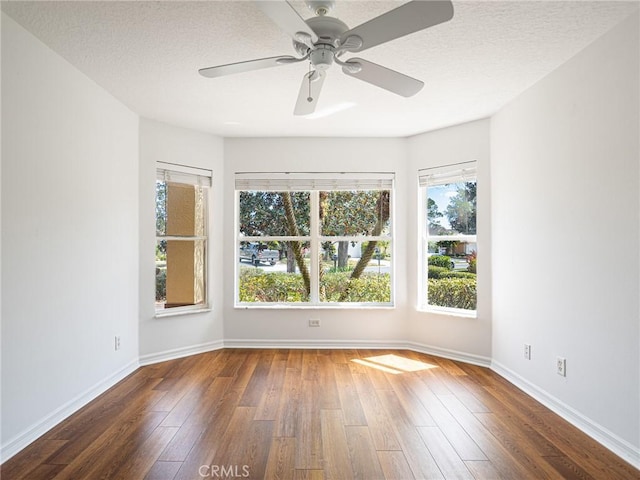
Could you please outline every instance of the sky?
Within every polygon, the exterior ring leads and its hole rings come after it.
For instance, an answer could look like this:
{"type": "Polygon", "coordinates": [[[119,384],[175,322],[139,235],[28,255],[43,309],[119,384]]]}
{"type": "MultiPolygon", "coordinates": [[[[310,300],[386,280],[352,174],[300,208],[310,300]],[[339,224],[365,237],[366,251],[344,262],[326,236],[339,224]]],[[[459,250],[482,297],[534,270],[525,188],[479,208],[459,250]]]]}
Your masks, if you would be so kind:
{"type": "Polygon", "coordinates": [[[436,203],[439,211],[444,215],[438,219],[440,224],[448,230],[451,226],[447,218],[444,214],[449,203],[449,199],[457,194],[456,184],[448,184],[446,185],[442,185],[430,186],[428,189],[429,198],[433,199],[436,203]]]}

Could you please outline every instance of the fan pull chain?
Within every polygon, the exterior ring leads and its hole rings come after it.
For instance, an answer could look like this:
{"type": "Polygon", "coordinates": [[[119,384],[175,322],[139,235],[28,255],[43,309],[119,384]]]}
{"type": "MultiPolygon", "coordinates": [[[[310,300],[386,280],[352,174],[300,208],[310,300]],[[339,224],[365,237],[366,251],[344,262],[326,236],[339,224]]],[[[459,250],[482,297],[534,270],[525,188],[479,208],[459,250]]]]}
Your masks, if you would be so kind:
{"type": "Polygon", "coordinates": [[[308,95],[307,100],[310,104],[313,100],[313,99],[311,95],[311,77],[312,65],[310,61],[309,65],[308,82],[308,95]]]}

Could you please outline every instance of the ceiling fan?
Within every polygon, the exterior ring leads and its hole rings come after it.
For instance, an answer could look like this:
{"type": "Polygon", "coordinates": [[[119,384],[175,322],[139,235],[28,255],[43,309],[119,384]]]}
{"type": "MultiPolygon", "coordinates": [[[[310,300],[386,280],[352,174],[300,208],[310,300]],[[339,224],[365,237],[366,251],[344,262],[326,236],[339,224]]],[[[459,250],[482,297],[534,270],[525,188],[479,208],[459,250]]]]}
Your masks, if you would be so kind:
{"type": "Polygon", "coordinates": [[[342,21],[328,15],[336,3],[332,0],[306,0],[307,5],[317,15],[305,21],[287,1],[257,1],[256,5],[282,29],[293,38],[293,46],[298,56],[277,56],[199,69],[201,75],[212,78],[248,71],[309,61],[311,69],[304,76],[294,111],[294,115],[307,115],[314,112],[328,68],[334,63],[342,67],[343,73],[408,98],[419,92],[423,86],[423,82],[398,72],[360,58],[341,59],[344,54],[358,52],[450,20],[453,16],[453,6],[450,0],[417,0],[411,1],[351,29],[342,21]]]}

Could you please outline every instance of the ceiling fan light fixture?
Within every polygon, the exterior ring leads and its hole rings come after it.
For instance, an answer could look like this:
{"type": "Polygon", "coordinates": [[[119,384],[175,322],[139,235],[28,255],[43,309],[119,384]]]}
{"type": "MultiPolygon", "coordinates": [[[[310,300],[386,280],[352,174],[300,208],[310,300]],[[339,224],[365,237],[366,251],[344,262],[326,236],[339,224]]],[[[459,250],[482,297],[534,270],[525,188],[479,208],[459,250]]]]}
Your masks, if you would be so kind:
{"type": "Polygon", "coordinates": [[[310,54],[310,62],[316,69],[325,70],[329,68],[333,64],[334,60],[334,52],[332,47],[327,45],[318,45],[315,50],[312,50],[310,54]]]}

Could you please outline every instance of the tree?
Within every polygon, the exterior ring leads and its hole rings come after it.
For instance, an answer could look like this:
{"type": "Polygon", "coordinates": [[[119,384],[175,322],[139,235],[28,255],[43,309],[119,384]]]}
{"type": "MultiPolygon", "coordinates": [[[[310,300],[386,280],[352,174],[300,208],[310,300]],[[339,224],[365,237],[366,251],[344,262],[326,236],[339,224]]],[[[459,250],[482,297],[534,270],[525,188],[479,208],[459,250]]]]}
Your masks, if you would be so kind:
{"type": "MultiPolygon", "coordinates": [[[[267,192],[241,191],[240,196],[240,232],[246,236],[260,236],[264,235],[283,236],[305,236],[309,234],[310,224],[310,199],[309,192],[267,192]]],[[[357,235],[380,236],[388,224],[390,213],[390,190],[379,191],[342,191],[320,192],[319,216],[323,236],[353,236],[357,235]]],[[[299,241],[288,241],[288,261],[295,262],[289,272],[295,271],[295,264],[301,273],[307,294],[310,292],[310,276],[308,268],[304,261],[303,246],[299,241]]],[[[377,241],[371,240],[367,245],[359,261],[350,275],[350,281],[359,278],[375,252],[377,241]]],[[[340,296],[342,302],[349,296],[350,282],[340,296]]],[[[324,269],[320,268],[319,272],[321,286],[324,269]]],[[[319,296],[323,297],[322,290],[319,296]]]]}
{"type": "Polygon", "coordinates": [[[432,235],[441,235],[444,228],[440,223],[439,219],[444,216],[439,210],[436,202],[432,198],[428,198],[427,203],[427,216],[429,233],[432,235]]]}
{"type": "MultiPolygon", "coordinates": [[[[288,235],[283,196],[283,192],[257,191],[240,191],[240,198],[239,227],[241,235],[248,236],[279,236],[288,235]]],[[[310,226],[309,227],[310,205],[308,192],[291,192],[289,196],[291,200],[297,225],[302,235],[308,235],[310,226]]]]}
{"type": "MultiPolygon", "coordinates": [[[[293,218],[299,235],[308,235],[310,227],[310,201],[308,192],[297,192],[241,191],[240,197],[239,227],[241,235],[250,236],[282,236],[291,235],[285,209],[285,196],[291,203],[293,218]]],[[[294,248],[290,242],[284,242],[277,247],[282,253],[284,249],[287,259],[287,269],[289,273],[295,272],[296,260],[295,248],[301,248],[298,241],[294,248]]]]}
{"type": "MultiPolygon", "coordinates": [[[[167,183],[165,182],[156,181],[156,234],[161,235],[166,234],[167,213],[166,209],[167,203],[167,183]]],[[[162,241],[157,244],[156,249],[156,255],[157,259],[163,258],[166,254],[166,241],[162,241]]]]}
{"type": "MultiPolygon", "coordinates": [[[[386,190],[376,192],[378,196],[374,212],[376,212],[377,220],[370,236],[379,236],[383,231],[390,217],[390,191],[386,190]]],[[[365,250],[350,276],[350,280],[340,297],[340,301],[344,301],[348,298],[352,284],[351,280],[357,279],[361,276],[369,262],[373,256],[377,245],[377,241],[373,240],[367,243],[365,250]]]]}
{"type": "MultiPolygon", "coordinates": [[[[293,204],[292,196],[290,192],[287,191],[282,193],[282,197],[285,210],[285,216],[288,232],[290,236],[300,236],[300,232],[297,225],[297,221],[293,204]]],[[[304,262],[302,248],[299,241],[290,241],[291,250],[302,276],[307,294],[308,296],[310,293],[310,284],[311,286],[309,270],[304,262]]]]}
{"type": "Polygon", "coordinates": [[[456,195],[450,198],[449,204],[447,205],[445,213],[453,231],[465,234],[476,234],[476,182],[465,182],[463,186],[458,186],[456,195]]]}
{"type": "MultiPolygon", "coordinates": [[[[344,236],[371,235],[377,221],[376,205],[379,197],[379,191],[341,191],[321,192],[321,204],[320,211],[322,234],[328,236],[344,236]]],[[[346,267],[348,262],[348,249],[349,241],[338,241],[338,261],[337,266],[341,268],[346,267]]]]}

